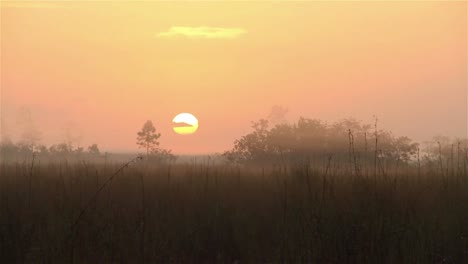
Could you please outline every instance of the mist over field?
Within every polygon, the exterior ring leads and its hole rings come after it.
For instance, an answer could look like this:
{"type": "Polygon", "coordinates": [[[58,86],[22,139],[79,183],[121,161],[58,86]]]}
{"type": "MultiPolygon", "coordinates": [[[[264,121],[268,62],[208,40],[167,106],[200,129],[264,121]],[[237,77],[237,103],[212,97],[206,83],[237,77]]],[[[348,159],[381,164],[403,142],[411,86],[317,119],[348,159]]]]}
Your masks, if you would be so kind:
{"type": "Polygon", "coordinates": [[[48,2],[1,1],[0,90],[0,263],[468,263],[468,101],[467,1],[272,1],[258,2],[62,1],[48,2]]]}
{"type": "Polygon", "coordinates": [[[137,3],[78,2],[30,3],[2,1],[2,24],[1,133],[19,141],[26,121],[32,119],[43,143],[49,145],[70,140],[83,147],[97,142],[105,151],[135,152],[134,133],[148,119],[152,120],[163,135],[161,144],[179,154],[215,153],[229,149],[235,139],[249,131],[251,122],[268,116],[275,104],[289,109],[285,119],[292,123],[302,117],[334,122],[347,118],[354,118],[372,124],[376,115],[380,120],[380,127],[419,142],[429,140],[434,136],[465,137],[467,133],[467,50],[466,3],[458,1],[384,2],[350,2],[208,3],[165,3],[148,1],[137,3]],[[200,129],[189,138],[173,134],[171,119],[180,112],[190,112],[200,119],[200,129]]]}

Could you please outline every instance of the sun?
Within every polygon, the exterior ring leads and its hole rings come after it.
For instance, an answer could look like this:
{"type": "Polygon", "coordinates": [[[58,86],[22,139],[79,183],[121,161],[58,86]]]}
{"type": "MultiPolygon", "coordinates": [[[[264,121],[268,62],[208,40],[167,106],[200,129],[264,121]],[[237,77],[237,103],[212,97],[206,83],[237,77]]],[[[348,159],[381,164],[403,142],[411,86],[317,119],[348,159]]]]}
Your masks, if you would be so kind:
{"type": "Polygon", "coordinates": [[[174,117],[172,121],[173,123],[173,128],[174,132],[181,135],[185,135],[194,134],[197,130],[199,125],[198,120],[195,116],[189,113],[180,113],[174,117]]]}

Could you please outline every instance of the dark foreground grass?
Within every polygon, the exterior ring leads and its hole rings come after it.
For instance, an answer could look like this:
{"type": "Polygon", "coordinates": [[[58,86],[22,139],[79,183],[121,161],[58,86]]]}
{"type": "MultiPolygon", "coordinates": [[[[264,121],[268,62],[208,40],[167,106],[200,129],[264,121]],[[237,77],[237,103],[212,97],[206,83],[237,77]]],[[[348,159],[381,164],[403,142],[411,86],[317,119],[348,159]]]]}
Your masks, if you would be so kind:
{"type": "Polygon", "coordinates": [[[157,165],[145,162],[132,163],[121,171],[106,187],[99,191],[108,178],[120,168],[122,164],[107,165],[87,162],[78,163],[35,161],[34,166],[30,161],[22,163],[1,163],[0,171],[0,263],[153,263],[157,262],[198,263],[275,263],[279,262],[346,263],[468,263],[468,179],[460,169],[443,175],[423,166],[418,174],[418,169],[407,166],[386,169],[385,173],[373,174],[373,168],[361,169],[358,174],[335,163],[321,166],[304,164],[245,167],[199,163],[172,165],[157,165]]]}

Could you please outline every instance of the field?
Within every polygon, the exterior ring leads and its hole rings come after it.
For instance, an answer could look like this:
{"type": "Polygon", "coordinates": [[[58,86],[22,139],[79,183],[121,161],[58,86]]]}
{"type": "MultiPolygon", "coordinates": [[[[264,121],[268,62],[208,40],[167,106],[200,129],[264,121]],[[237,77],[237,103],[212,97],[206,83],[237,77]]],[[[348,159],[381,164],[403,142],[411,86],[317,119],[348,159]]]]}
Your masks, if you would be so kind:
{"type": "Polygon", "coordinates": [[[468,259],[468,177],[462,165],[445,171],[432,166],[409,164],[376,168],[371,162],[357,169],[351,164],[331,158],[317,161],[278,162],[274,164],[234,166],[210,159],[170,164],[155,163],[137,158],[129,162],[57,161],[30,158],[23,161],[1,162],[0,181],[0,258],[6,263],[210,263],[304,263],[465,263],[468,259]]]}
{"type": "Polygon", "coordinates": [[[89,264],[203,263],[434,264],[468,264],[468,0],[256,0],[205,0],[201,1],[121,0],[0,0],[0,264],[89,264]]]}

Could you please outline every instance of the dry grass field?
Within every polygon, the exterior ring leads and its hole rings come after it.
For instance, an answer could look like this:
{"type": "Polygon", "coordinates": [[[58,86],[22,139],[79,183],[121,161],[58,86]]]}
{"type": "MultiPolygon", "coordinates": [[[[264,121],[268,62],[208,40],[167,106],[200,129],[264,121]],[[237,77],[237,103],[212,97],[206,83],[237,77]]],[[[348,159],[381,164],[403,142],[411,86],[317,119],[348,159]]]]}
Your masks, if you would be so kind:
{"type": "Polygon", "coordinates": [[[159,164],[137,158],[126,164],[121,162],[66,161],[50,161],[39,159],[31,160],[2,162],[0,183],[0,258],[7,263],[272,263],[465,263],[468,259],[468,178],[464,167],[440,172],[436,167],[406,164],[398,167],[385,167],[374,172],[374,167],[361,165],[357,174],[353,164],[331,159],[323,161],[279,162],[274,164],[237,166],[214,162],[210,159],[175,164],[159,164]]]}

